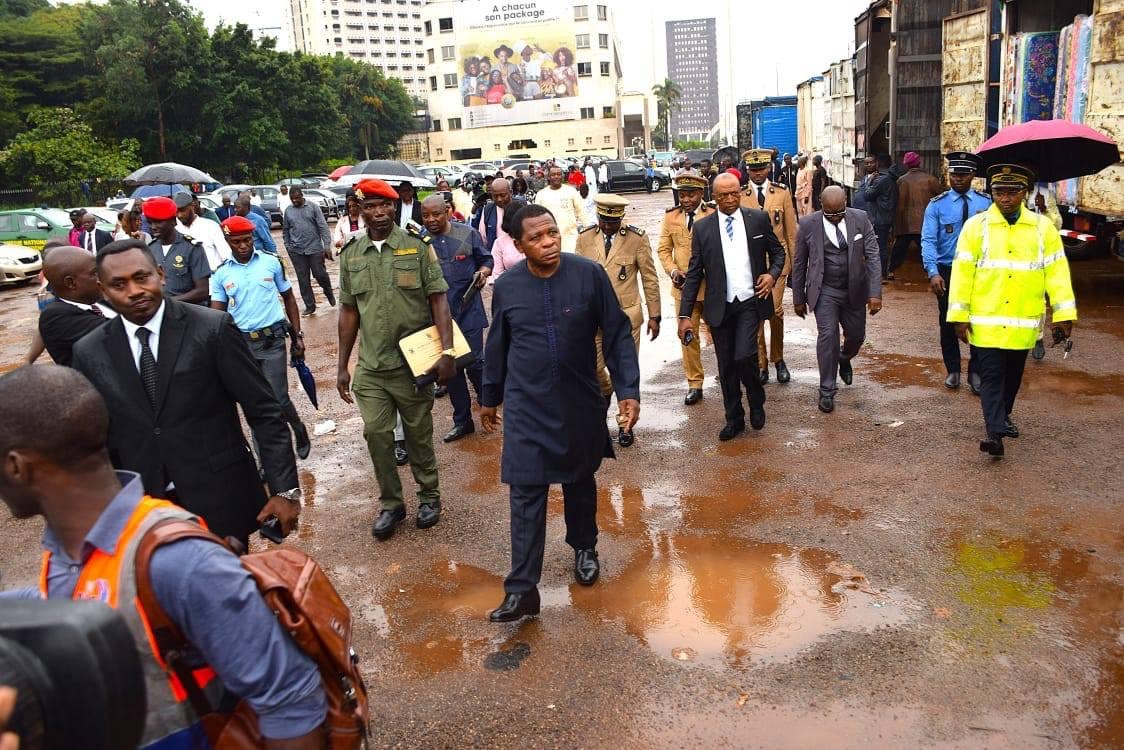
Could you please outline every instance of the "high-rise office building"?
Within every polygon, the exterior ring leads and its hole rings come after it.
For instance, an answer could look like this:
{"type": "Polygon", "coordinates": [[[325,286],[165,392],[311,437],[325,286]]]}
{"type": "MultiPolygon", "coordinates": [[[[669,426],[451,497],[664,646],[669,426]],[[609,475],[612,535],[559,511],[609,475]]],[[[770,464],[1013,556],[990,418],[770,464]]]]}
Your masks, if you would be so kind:
{"type": "Polygon", "coordinates": [[[715,18],[666,21],[666,60],[668,77],[676,83],[681,92],[677,108],[673,107],[670,114],[673,139],[707,139],[720,120],[716,27],[715,18]]]}
{"type": "Polygon", "coordinates": [[[426,65],[421,14],[424,0],[289,0],[294,46],[297,51],[322,55],[341,55],[376,66],[388,77],[400,80],[409,94],[418,99],[424,99],[428,91],[425,72],[426,65]]]}

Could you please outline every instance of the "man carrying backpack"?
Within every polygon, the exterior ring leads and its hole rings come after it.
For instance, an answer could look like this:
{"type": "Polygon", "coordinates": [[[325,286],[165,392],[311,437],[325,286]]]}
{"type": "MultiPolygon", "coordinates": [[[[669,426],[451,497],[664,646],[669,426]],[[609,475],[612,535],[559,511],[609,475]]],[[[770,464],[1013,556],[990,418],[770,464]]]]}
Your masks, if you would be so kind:
{"type": "Polygon", "coordinates": [[[107,452],[108,411],[97,390],[76,370],[58,366],[23,367],[0,378],[0,497],[16,518],[45,517],[44,556],[40,588],[4,592],[3,597],[97,599],[120,611],[130,626],[144,666],[148,709],[141,748],[200,747],[204,730],[193,705],[200,692],[216,707],[225,687],[253,710],[265,748],[301,750],[327,748],[324,726],[328,703],[318,667],[285,632],[237,557],[216,542],[188,537],[159,547],[149,557],[147,580],[137,575],[138,548],[150,528],[169,520],[199,520],[180,507],[145,495],[139,475],[114,469],[107,452]],[[170,622],[191,646],[183,662],[188,663],[196,684],[187,686],[151,645],[150,632],[155,625],[154,614],[136,606],[139,585],[148,584],[170,622]]]}

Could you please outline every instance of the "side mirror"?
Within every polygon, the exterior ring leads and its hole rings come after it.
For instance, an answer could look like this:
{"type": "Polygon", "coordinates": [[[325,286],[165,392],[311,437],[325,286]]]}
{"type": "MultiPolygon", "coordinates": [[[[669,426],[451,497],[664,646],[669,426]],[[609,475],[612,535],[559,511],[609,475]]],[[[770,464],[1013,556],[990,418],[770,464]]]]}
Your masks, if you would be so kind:
{"type": "Polygon", "coordinates": [[[50,225],[46,222],[41,220],[36,223],[37,229],[42,230],[50,230],[50,225]]]}

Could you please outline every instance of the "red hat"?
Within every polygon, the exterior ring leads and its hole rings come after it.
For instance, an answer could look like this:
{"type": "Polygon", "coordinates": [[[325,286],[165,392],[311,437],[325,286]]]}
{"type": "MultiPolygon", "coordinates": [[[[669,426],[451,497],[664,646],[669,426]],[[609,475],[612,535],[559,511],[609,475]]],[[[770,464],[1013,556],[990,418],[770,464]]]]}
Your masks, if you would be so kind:
{"type": "Polygon", "coordinates": [[[244,216],[234,215],[220,223],[226,236],[235,235],[252,234],[255,229],[255,224],[244,216]]]}
{"type": "Polygon", "coordinates": [[[736,177],[741,180],[743,176],[740,170],[732,167],[725,171],[726,174],[730,174],[736,177]]]}
{"type": "Polygon", "coordinates": [[[174,219],[177,215],[177,207],[175,201],[168,197],[151,197],[144,201],[142,208],[144,216],[150,219],[161,220],[174,219]]]}
{"type": "Polygon", "coordinates": [[[385,181],[378,179],[368,179],[360,182],[355,185],[354,190],[355,195],[358,200],[362,201],[368,198],[378,197],[385,198],[392,200],[399,200],[399,195],[396,190],[385,181]]]}

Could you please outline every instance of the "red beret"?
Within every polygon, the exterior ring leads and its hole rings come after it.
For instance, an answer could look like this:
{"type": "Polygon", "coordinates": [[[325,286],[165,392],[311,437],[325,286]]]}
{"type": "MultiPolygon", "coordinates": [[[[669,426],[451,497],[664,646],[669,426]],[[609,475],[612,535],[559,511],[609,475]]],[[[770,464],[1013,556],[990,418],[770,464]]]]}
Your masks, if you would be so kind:
{"type": "Polygon", "coordinates": [[[399,195],[396,190],[385,181],[378,179],[368,179],[360,182],[355,185],[354,190],[357,199],[361,201],[368,198],[379,197],[394,200],[399,199],[399,195]]]}
{"type": "Polygon", "coordinates": [[[725,172],[726,174],[730,174],[736,177],[741,180],[743,176],[740,170],[730,167],[725,172]]]}
{"type": "Polygon", "coordinates": [[[234,215],[221,222],[221,225],[225,235],[235,235],[252,234],[255,229],[255,224],[244,216],[234,215]]]}
{"type": "Polygon", "coordinates": [[[144,201],[142,208],[144,216],[150,219],[161,220],[174,219],[177,215],[177,207],[175,202],[170,197],[151,197],[144,201]]]}

